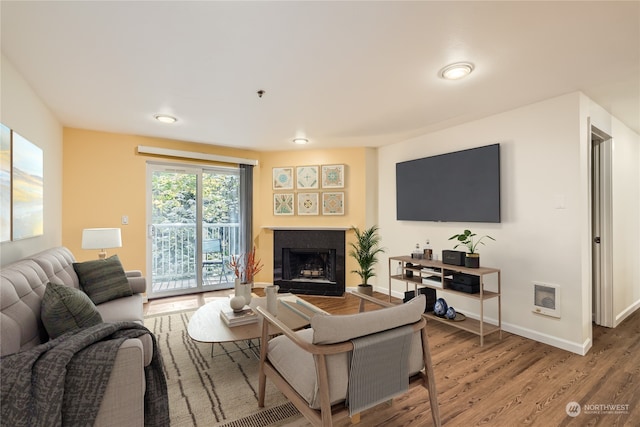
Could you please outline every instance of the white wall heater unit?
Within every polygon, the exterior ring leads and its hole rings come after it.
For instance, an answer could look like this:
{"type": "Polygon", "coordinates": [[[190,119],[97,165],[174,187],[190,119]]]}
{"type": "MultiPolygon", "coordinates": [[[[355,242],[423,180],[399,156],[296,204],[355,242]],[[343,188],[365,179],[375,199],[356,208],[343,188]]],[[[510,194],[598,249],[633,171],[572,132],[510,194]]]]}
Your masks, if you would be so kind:
{"type": "Polygon", "coordinates": [[[533,295],[534,299],[533,309],[533,313],[559,318],[561,317],[561,306],[560,287],[556,285],[541,283],[533,283],[533,295]]]}

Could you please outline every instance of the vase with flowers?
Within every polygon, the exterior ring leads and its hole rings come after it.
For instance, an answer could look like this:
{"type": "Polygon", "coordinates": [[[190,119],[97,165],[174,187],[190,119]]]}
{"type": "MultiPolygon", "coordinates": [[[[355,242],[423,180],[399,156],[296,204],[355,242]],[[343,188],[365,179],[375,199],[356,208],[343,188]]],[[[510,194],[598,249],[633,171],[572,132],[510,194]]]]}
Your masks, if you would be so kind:
{"type": "Polygon", "coordinates": [[[229,266],[235,274],[235,282],[234,287],[236,296],[243,296],[245,300],[245,304],[249,304],[251,300],[251,295],[255,276],[261,271],[264,266],[259,258],[256,257],[256,249],[255,247],[249,252],[240,256],[232,255],[229,264],[229,266]]]}

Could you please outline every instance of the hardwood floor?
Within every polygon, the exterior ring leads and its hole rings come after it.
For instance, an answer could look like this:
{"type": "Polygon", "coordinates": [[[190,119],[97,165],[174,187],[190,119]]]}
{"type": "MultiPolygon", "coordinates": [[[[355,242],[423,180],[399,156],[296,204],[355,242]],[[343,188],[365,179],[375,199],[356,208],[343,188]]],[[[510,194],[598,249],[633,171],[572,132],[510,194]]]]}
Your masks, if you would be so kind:
{"type": "MultiPolygon", "coordinates": [[[[442,424],[449,426],[589,426],[640,426],[640,310],[615,329],[594,326],[594,344],[587,356],[581,356],[505,332],[501,341],[496,333],[485,337],[485,347],[480,347],[478,337],[438,322],[429,322],[429,339],[434,366],[442,424]],[[580,413],[573,418],[566,413],[572,401],[579,404],[580,413]]],[[[410,392],[394,400],[392,405],[380,405],[362,414],[360,426],[411,426],[420,427],[432,425],[427,391],[418,386],[410,392]]],[[[153,301],[145,305],[145,314],[152,314],[198,307],[214,296],[224,295],[224,291],[153,301]]],[[[358,309],[358,302],[353,296],[343,297],[302,297],[311,303],[333,314],[355,313],[358,309]]]]}

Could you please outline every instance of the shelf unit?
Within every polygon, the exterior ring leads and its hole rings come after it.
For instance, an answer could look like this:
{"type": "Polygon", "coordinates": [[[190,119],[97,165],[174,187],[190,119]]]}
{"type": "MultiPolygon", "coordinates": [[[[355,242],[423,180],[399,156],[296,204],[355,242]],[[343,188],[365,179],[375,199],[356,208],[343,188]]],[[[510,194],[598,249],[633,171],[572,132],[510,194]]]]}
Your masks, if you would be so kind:
{"type": "Polygon", "coordinates": [[[480,314],[478,320],[467,317],[464,321],[457,322],[428,313],[424,315],[427,319],[445,323],[449,325],[475,334],[480,337],[480,345],[483,346],[485,336],[495,332],[499,333],[500,339],[502,338],[501,319],[501,273],[499,269],[489,267],[471,268],[446,264],[439,261],[413,258],[409,256],[394,256],[389,258],[389,301],[391,301],[392,289],[392,280],[405,282],[405,291],[410,291],[409,286],[413,284],[413,290],[417,293],[419,288],[425,287],[446,293],[453,294],[477,300],[480,306],[480,314]],[[446,277],[454,273],[463,273],[479,277],[480,284],[478,293],[472,294],[448,288],[446,277]],[[484,321],[484,304],[485,300],[496,300],[498,311],[498,325],[490,324],[484,321]],[[497,273],[497,292],[484,290],[484,276],[497,273]],[[393,274],[396,269],[399,262],[402,268],[402,274],[393,274]],[[412,277],[407,277],[407,271],[412,272],[412,277]],[[407,263],[414,264],[407,267],[407,263]]]}

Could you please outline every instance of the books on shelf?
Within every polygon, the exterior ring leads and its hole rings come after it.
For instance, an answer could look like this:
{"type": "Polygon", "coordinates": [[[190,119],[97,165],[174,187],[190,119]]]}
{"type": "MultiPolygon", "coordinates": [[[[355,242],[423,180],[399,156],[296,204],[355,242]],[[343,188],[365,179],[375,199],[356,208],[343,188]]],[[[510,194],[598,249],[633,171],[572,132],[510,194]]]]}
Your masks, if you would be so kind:
{"type": "Polygon", "coordinates": [[[254,323],[258,321],[258,314],[252,310],[249,306],[245,306],[241,311],[235,313],[232,309],[220,311],[220,316],[225,323],[230,327],[250,324],[254,323]]]}
{"type": "Polygon", "coordinates": [[[443,288],[442,280],[440,276],[429,276],[427,277],[423,277],[422,280],[422,284],[432,286],[432,287],[443,288]]]}

